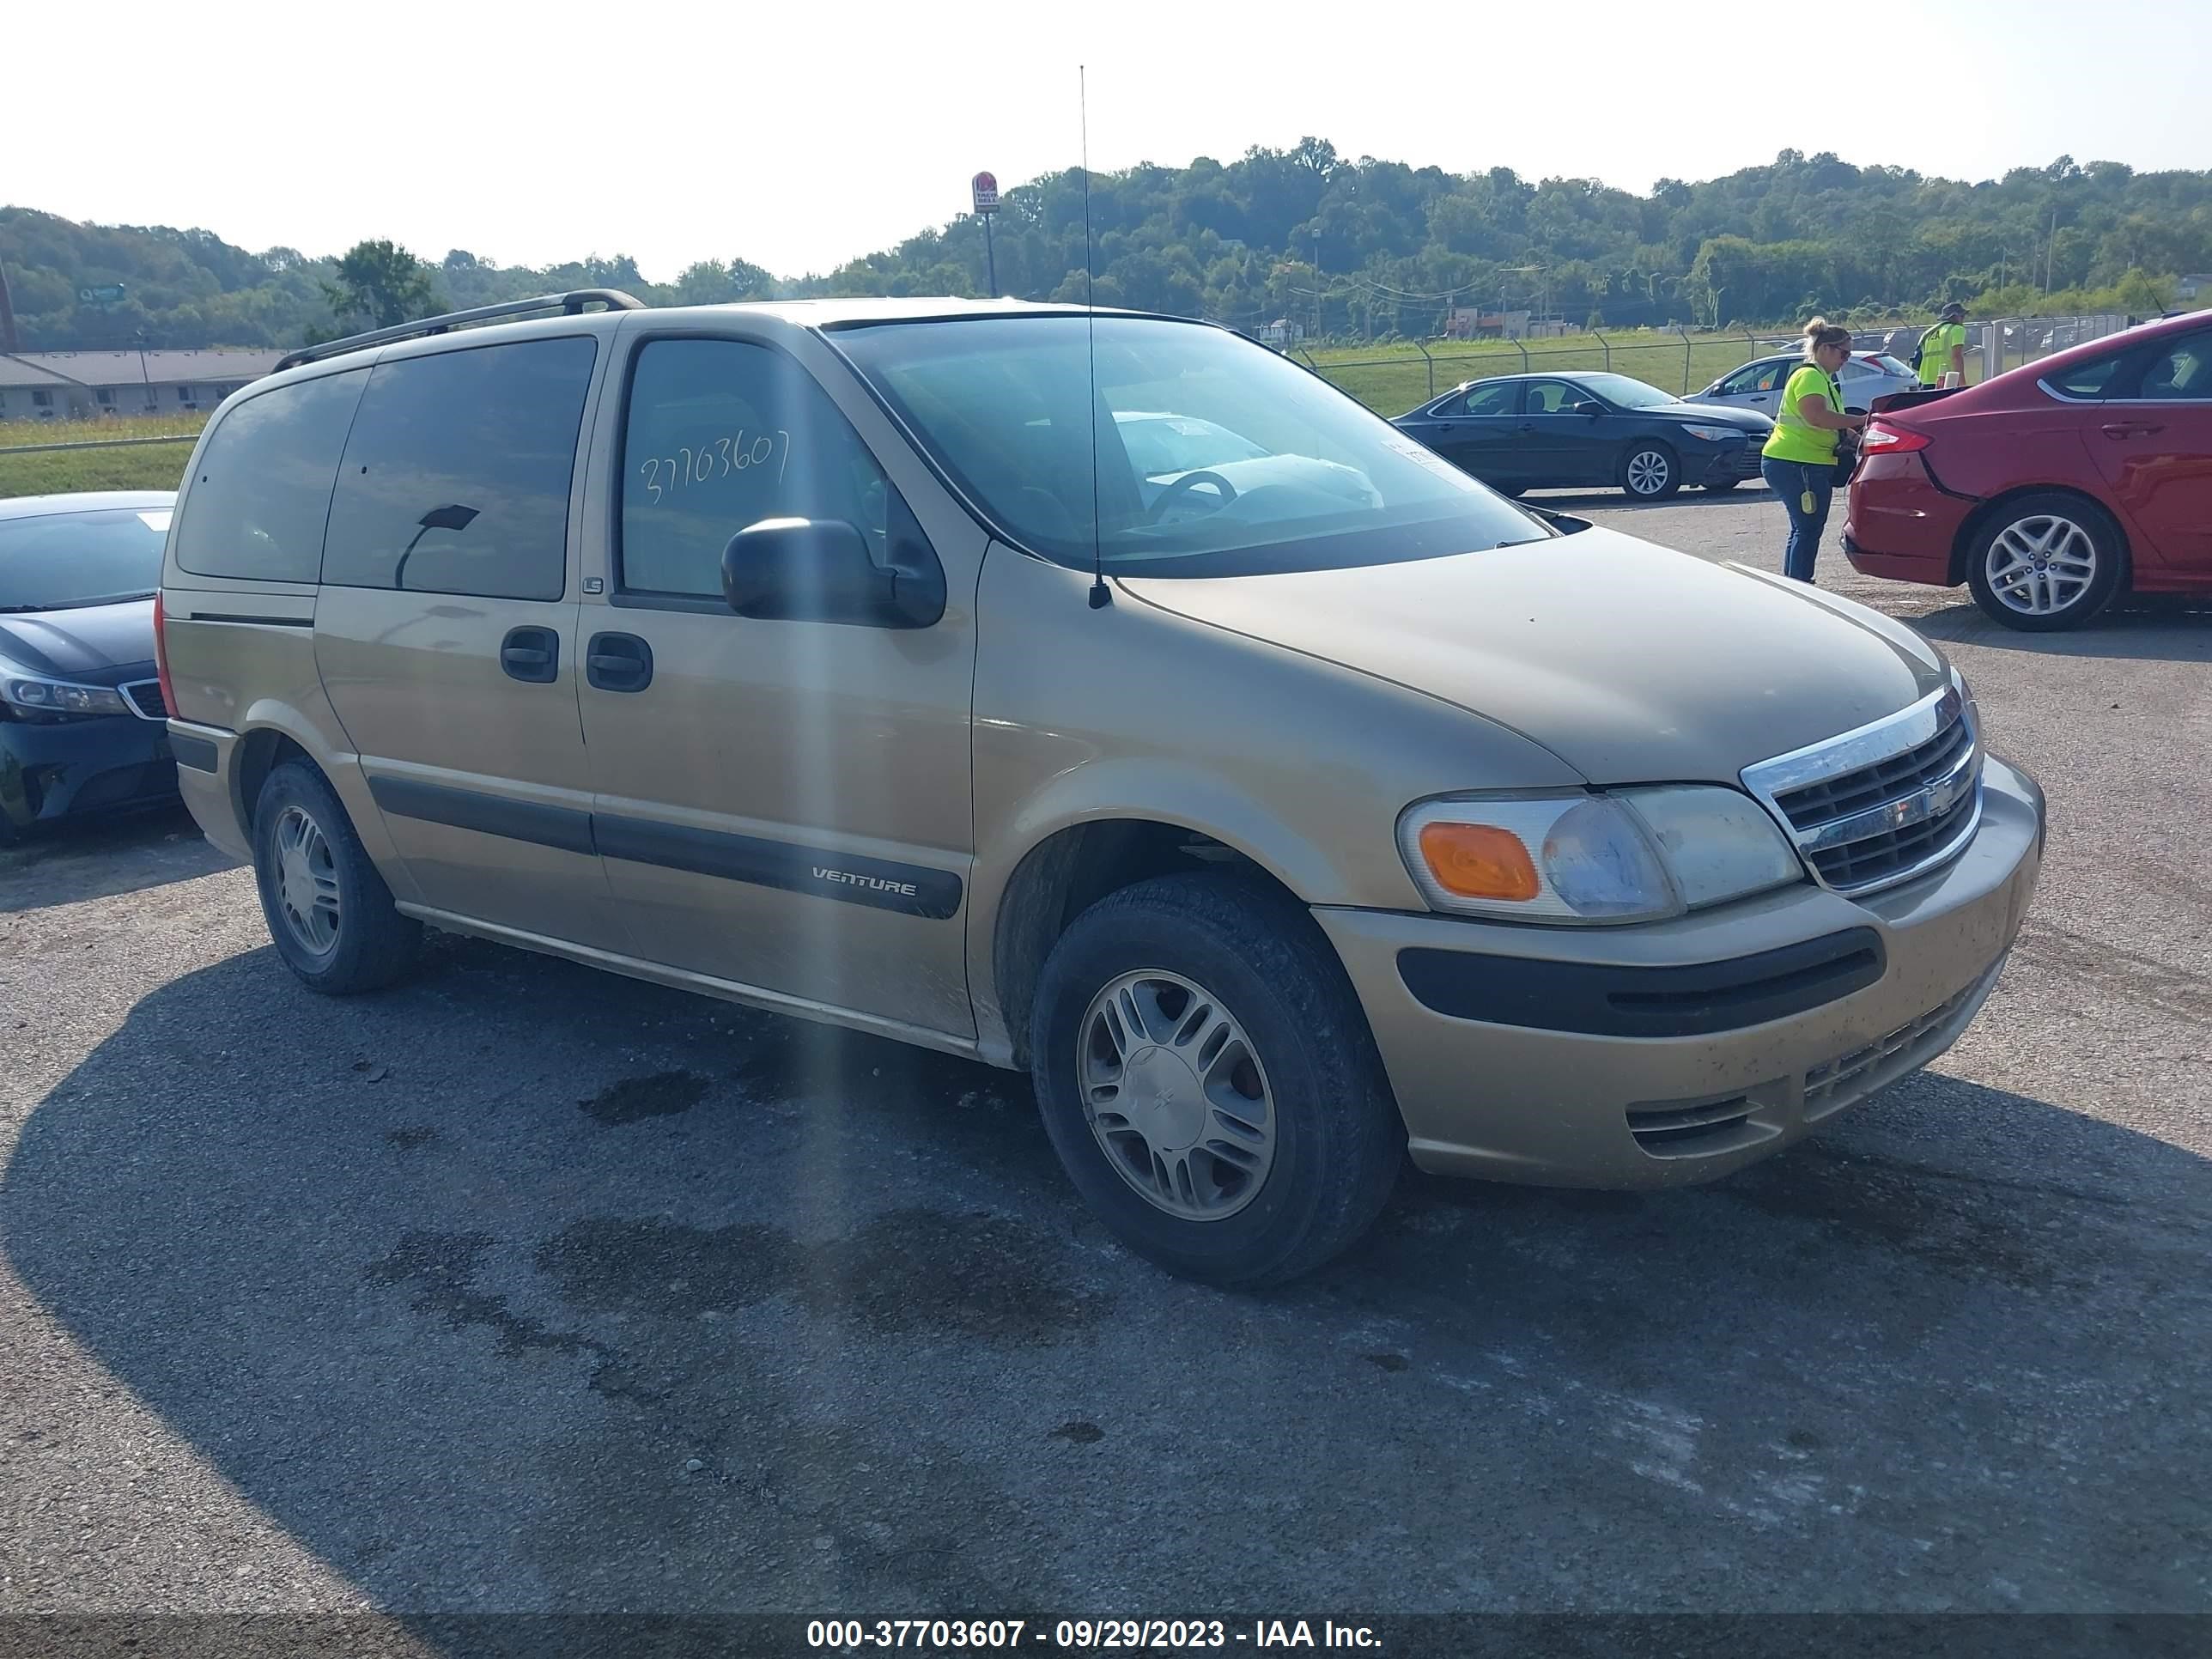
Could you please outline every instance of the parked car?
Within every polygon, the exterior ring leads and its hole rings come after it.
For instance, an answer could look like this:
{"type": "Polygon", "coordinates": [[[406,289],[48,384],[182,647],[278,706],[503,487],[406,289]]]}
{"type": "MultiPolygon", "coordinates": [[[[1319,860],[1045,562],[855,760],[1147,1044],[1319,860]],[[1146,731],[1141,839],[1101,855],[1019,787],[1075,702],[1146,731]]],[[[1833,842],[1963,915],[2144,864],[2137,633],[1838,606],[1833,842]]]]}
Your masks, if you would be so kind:
{"type": "Polygon", "coordinates": [[[1762,446],[1771,429],[1771,419],[1747,410],[1690,404],[1656,387],[1617,374],[1572,372],[1503,376],[1465,385],[1399,418],[1393,424],[1460,467],[1508,495],[1552,487],[1620,487],[1638,501],[1665,500],[1686,483],[1723,491],[1759,474],[1762,446]]]}
{"type": "MultiPolygon", "coordinates": [[[[1771,419],[1779,407],[1781,394],[1790,374],[1806,362],[1802,352],[1791,352],[1758,359],[1719,378],[1702,391],[1682,401],[1694,404],[1714,404],[1753,410],[1771,419]]],[[[1917,377],[1907,363],[1879,353],[1856,353],[1844,363],[1838,377],[1846,408],[1871,410],[1873,399],[1917,389],[1917,377]]]]}
{"type": "Polygon", "coordinates": [[[173,803],[179,793],[155,665],[153,611],[173,493],[149,491],[52,495],[0,500],[0,842],[10,841],[40,823],[173,803]]]}
{"type": "Polygon", "coordinates": [[[2080,626],[2121,592],[2212,592],[2212,318],[2180,315],[2086,343],[1960,391],[1911,394],[1876,407],[1850,489],[1844,548],[1853,567],[1868,574],[1944,586],[1967,584],[1982,611],[2006,626],[2033,632],[2080,626]]]}
{"type": "Polygon", "coordinates": [[[1947,1048],[1987,995],[2038,878],[2045,815],[2034,783],[1988,752],[1966,682],[1912,630],[1829,594],[1510,504],[1304,369],[1224,329],[1186,320],[994,302],[878,300],[653,310],[609,295],[514,302],[563,315],[456,331],[448,319],[312,349],[228,401],[198,441],[171,538],[158,614],[184,793],[213,842],[252,861],[276,955],[316,991],[367,992],[405,973],[423,923],[1028,1071],[1067,1176],[1119,1237],[1176,1271],[1232,1285],[1279,1281],[1330,1259],[1368,1227],[1406,1156],[1430,1170],[1564,1185],[1665,1188],[1723,1174],[1781,1147],[1947,1048]]]}

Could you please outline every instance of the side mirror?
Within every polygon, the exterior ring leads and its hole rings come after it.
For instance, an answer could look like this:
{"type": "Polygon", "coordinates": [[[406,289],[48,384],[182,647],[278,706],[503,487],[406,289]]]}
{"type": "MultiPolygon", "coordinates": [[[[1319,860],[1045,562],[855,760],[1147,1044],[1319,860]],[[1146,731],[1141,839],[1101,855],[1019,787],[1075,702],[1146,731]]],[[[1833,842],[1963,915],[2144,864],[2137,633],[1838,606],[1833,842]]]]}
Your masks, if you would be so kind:
{"type": "Polygon", "coordinates": [[[1596,402],[1585,400],[1573,404],[1571,412],[1581,415],[1593,416],[1601,416],[1606,412],[1603,405],[1596,402]]]}
{"type": "Polygon", "coordinates": [[[737,614],[757,619],[821,622],[896,629],[929,627],[942,617],[947,595],[942,568],[915,528],[912,539],[893,533],[894,562],[889,568],[871,559],[866,536],[856,526],[840,520],[784,518],[762,520],[739,532],[726,544],[721,562],[725,599],[737,614]]]}

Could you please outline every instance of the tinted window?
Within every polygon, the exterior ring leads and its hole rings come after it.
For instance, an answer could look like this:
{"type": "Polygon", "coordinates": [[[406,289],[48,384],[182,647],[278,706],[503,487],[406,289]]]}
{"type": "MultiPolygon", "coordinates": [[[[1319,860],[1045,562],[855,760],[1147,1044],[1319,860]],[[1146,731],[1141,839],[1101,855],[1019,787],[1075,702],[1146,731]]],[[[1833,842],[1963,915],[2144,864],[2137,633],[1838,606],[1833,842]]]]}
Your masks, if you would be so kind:
{"type": "Polygon", "coordinates": [[[1476,386],[1468,391],[1461,414],[1472,417],[1506,416],[1515,412],[1516,382],[1504,381],[1476,386]]]}
{"type": "Polygon", "coordinates": [[[739,341],[684,339],[648,342],[638,355],[629,393],[622,471],[621,583],[627,591],[720,598],[722,550],[735,532],[767,518],[788,517],[842,520],[861,527],[882,562],[890,496],[884,474],[851,427],[803,368],[770,348],[739,341]]]}
{"type": "Polygon", "coordinates": [[[234,406],[209,438],[191,483],[177,531],[176,557],[182,570],[204,575],[312,583],[317,580],[339,455],[369,372],[364,368],[272,389],[234,406]]]}
{"type": "Polygon", "coordinates": [[[0,520],[0,612],[53,609],[151,595],[159,586],[162,549],[172,512],[167,507],[52,514],[0,520]]]}
{"type": "Polygon", "coordinates": [[[1532,414],[1560,414],[1571,412],[1577,404],[1591,400],[1591,394],[1580,386],[1558,380],[1534,380],[1527,383],[1522,412],[1532,414]]]}
{"type": "Polygon", "coordinates": [[[1625,375],[1600,372],[1578,376],[1581,386],[1624,409],[1639,409],[1678,402],[1674,394],[1625,375]]]}
{"type": "Polygon", "coordinates": [[[2111,354],[2091,359],[2042,376],[2046,384],[2068,398],[2095,400],[2106,397],[2124,354],[2111,354]]]}
{"type": "Polygon", "coordinates": [[[2212,400],[2212,332],[2185,335],[2153,357],[2145,370],[2138,396],[2148,400],[2212,400]]]}
{"type": "Polygon", "coordinates": [[[1218,328],[1158,319],[1045,315],[875,325],[838,331],[833,337],[906,422],[945,473],[1012,537],[1064,564],[1087,569],[1095,556],[1129,574],[1206,576],[1350,566],[1451,554],[1546,538],[1550,530],[1316,376],[1261,347],[1218,328]],[[1121,414],[1170,412],[1236,434],[1264,453],[1209,468],[1224,482],[1191,489],[1146,477],[1133,462],[1120,434],[1121,414]]]}
{"type": "Polygon", "coordinates": [[[575,447],[597,345],[589,337],[571,337],[456,350],[379,365],[374,371],[346,446],[333,506],[323,579],[327,584],[539,600],[558,599],[564,588],[568,514],[575,447]]]}

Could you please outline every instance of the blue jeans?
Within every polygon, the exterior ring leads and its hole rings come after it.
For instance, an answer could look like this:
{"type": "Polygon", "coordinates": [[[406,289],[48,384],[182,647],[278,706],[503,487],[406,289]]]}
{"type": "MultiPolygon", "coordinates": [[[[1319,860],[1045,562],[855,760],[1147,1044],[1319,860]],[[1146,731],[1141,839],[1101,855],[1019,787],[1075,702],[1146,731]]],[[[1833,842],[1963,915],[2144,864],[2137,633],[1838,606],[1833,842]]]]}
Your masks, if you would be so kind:
{"type": "Polygon", "coordinates": [[[1768,458],[1762,460],[1761,475],[1782,501],[1789,515],[1790,532],[1785,552],[1784,574],[1791,579],[1812,582],[1819,544],[1829,513],[1833,489],[1834,469],[1831,464],[1810,465],[1768,458]],[[1808,512],[1802,504],[1808,493],[1814,505],[1808,512]]]}

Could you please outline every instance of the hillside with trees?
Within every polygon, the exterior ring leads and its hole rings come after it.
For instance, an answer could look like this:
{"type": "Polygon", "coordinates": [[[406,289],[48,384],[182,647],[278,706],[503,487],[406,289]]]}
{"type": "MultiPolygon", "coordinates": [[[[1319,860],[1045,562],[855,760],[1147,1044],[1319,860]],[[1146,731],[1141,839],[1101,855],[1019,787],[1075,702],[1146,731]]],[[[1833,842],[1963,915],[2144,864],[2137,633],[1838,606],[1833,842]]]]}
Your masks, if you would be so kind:
{"type": "MultiPolygon", "coordinates": [[[[2059,161],[1974,184],[1785,150],[1771,163],[1698,184],[1664,179],[1642,196],[1586,179],[1525,180],[1503,167],[1469,175],[1339,154],[1311,137],[1287,151],[1255,148],[1239,159],[1091,174],[1088,206],[1092,276],[1086,283],[1085,178],[1073,168],[1006,191],[993,232],[1001,292],[1208,316],[1247,329],[1282,316],[1338,338],[1432,336],[1449,307],[1543,311],[1577,325],[1776,324],[1810,314],[1867,316],[1917,312],[1955,297],[1984,312],[2158,311],[2180,274],[2212,271],[2212,172],[2139,173],[2119,162],[2059,161]]],[[[628,256],[593,257],[546,269],[502,266],[460,249],[427,262],[388,244],[362,243],[340,260],[279,248],[249,253],[208,231],[95,227],[11,207],[0,210],[0,253],[27,349],[127,343],[288,345],[383,319],[574,287],[613,286],[658,304],[827,295],[982,294],[987,257],[981,222],[966,215],[825,274],[781,279],[743,258],[696,264],[666,284],[649,282],[628,256]],[[80,305],[79,289],[120,283],[122,301],[80,305]]]]}

